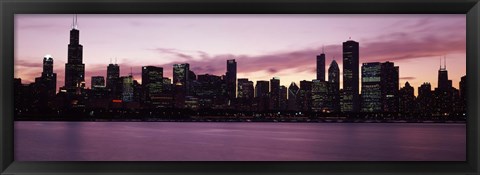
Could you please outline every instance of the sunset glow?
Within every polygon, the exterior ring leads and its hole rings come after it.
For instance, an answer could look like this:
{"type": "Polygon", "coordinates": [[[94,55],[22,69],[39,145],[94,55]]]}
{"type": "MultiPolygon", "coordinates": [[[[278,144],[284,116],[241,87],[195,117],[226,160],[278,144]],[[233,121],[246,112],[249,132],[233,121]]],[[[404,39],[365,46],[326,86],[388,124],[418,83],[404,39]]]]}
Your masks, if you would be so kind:
{"type": "MultiPolygon", "coordinates": [[[[107,65],[112,62],[117,62],[120,66],[120,76],[126,76],[132,71],[135,80],[141,81],[141,66],[152,65],[164,67],[164,76],[172,78],[172,65],[178,63],[190,63],[190,69],[198,75],[203,74],[225,75],[226,69],[226,59],[235,59],[238,65],[238,78],[247,78],[252,81],[269,80],[273,77],[279,77],[281,85],[288,86],[292,82],[315,79],[315,56],[321,53],[324,45],[326,56],[326,71],[334,58],[342,71],[342,42],[352,39],[360,43],[360,63],[392,61],[400,68],[400,88],[408,81],[414,88],[417,95],[417,88],[424,82],[430,82],[433,88],[437,87],[437,79],[440,59],[446,57],[449,76],[455,88],[459,87],[460,77],[466,75],[466,19],[465,15],[301,15],[89,15],[79,14],[77,27],[80,31],[80,42],[83,46],[83,62],[85,63],[86,83],[89,88],[92,76],[106,76],[107,65]]],[[[72,24],[72,15],[48,15],[42,14],[28,15],[15,15],[15,78],[22,78],[22,83],[29,83],[41,75],[43,55],[50,54],[54,61],[54,70],[57,74],[57,88],[64,85],[65,67],[69,34],[72,24]]]]}

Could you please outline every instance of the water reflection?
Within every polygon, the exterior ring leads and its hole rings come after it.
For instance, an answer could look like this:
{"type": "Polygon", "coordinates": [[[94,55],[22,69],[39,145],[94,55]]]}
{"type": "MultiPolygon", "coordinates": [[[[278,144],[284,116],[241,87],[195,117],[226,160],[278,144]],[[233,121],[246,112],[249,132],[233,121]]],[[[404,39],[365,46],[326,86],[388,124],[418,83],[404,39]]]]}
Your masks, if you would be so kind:
{"type": "Polygon", "coordinates": [[[188,161],[207,160],[222,160],[231,161],[236,160],[249,161],[253,160],[268,161],[293,161],[297,160],[310,161],[447,161],[461,161],[465,160],[466,129],[465,124],[417,124],[339,123],[206,123],[118,122],[15,122],[15,160],[20,161],[54,160],[63,161],[161,161],[184,160],[188,161]]]}

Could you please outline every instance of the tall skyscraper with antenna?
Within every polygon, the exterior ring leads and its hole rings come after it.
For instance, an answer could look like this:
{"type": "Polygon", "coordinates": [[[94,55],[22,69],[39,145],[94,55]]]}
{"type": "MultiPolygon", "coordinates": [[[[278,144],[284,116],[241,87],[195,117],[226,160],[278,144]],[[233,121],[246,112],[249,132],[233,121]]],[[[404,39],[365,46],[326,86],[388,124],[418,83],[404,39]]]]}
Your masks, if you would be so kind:
{"type": "Polygon", "coordinates": [[[438,72],[438,88],[441,90],[447,90],[451,88],[452,87],[452,83],[451,80],[448,80],[448,72],[446,68],[446,57],[444,57],[444,67],[442,67],[441,62],[440,60],[440,68],[438,72]]]}
{"type": "Polygon", "coordinates": [[[70,42],[68,46],[68,61],[65,65],[65,84],[64,88],[69,92],[79,92],[79,89],[83,89],[85,86],[85,64],[83,64],[83,46],[79,42],[79,32],[77,22],[77,15],[74,15],[73,19],[72,28],[70,31],[70,42]]]}

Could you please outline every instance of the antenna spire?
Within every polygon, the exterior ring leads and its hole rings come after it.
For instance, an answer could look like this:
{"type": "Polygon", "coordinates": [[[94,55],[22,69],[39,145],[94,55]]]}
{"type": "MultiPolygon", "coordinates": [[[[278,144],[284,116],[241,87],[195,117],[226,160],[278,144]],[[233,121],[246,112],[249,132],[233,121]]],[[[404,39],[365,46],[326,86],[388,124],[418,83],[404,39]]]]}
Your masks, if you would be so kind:
{"type": "Polygon", "coordinates": [[[77,19],[77,14],[74,14],[73,16],[72,29],[77,29],[78,28],[77,19]]]}
{"type": "Polygon", "coordinates": [[[442,59],[440,57],[440,67],[438,68],[442,69],[442,64],[441,63],[442,59]]]}
{"type": "Polygon", "coordinates": [[[325,48],[323,44],[322,46],[322,52],[324,55],[325,52],[325,48]]]}
{"type": "Polygon", "coordinates": [[[115,58],[115,64],[117,64],[117,58],[115,58]]]}
{"type": "Polygon", "coordinates": [[[444,56],[444,68],[446,71],[446,56],[444,56]]]}
{"type": "Polygon", "coordinates": [[[110,64],[112,64],[112,58],[110,58],[110,64]]]}

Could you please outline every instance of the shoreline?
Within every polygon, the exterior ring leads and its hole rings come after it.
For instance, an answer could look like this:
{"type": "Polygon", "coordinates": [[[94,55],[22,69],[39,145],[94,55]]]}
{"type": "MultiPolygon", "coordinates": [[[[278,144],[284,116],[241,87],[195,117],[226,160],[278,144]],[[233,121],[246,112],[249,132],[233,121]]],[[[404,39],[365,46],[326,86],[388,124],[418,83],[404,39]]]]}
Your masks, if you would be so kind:
{"type": "Polygon", "coordinates": [[[184,122],[203,123],[424,123],[426,124],[431,123],[454,124],[465,124],[468,122],[461,120],[323,120],[319,119],[305,120],[285,120],[287,119],[279,120],[260,120],[238,119],[187,119],[183,120],[161,119],[55,119],[45,119],[41,120],[35,119],[15,119],[14,122],[28,121],[29,122],[91,122],[166,122],[164,123],[172,122],[176,122],[180,123],[184,122]]]}

